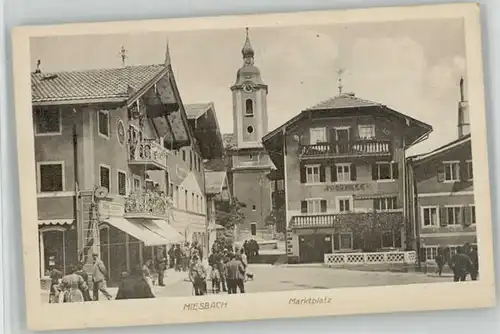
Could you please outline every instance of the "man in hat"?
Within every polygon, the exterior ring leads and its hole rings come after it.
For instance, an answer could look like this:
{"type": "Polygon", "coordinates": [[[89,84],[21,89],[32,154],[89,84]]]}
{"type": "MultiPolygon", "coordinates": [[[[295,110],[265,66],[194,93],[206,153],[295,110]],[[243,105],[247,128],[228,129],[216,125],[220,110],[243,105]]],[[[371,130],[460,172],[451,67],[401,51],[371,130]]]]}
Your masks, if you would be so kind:
{"type": "Polygon", "coordinates": [[[206,282],[207,276],[207,272],[205,268],[201,262],[197,254],[193,255],[189,270],[189,277],[191,282],[192,282],[195,295],[202,295],[206,294],[207,286],[206,282]]]}
{"type": "Polygon", "coordinates": [[[108,274],[105,266],[103,262],[99,257],[98,253],[94,253],[93,256],[92,279],[93,283],[93,298],[96,302],[99,298],[99,291],[103,293],[107,300],[113,299],[112,298],[111,294],[107,291],[106,286],[106,278],[108,274]]]}

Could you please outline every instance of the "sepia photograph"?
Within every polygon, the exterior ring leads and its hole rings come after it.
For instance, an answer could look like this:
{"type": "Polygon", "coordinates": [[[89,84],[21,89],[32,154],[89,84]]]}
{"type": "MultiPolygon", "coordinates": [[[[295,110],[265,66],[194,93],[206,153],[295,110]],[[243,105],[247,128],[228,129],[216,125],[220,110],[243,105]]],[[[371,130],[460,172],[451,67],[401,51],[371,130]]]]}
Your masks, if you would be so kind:
{"type": "MultiPolygon", "coordinates": [[[[78,322],[36,319],[36,329],[98,327],[102,318],[122,319],[108,325],[134,325],[191,321],[193,311],[212,311],[213,321],[273,317],[273,308],[281,308],[284,315],[303,314],[321,315],[337,313],[331,304],[374,301],[364,288],[404,287],[425,298],[448,298],[450,291],[464,291],[463,298],[450,307],[475,307],[475,301],[464,297],[477,291],[479,306],[494,303],[491,227],[479,18],[476,5],[460,5],[452,15],[452,5],[379,10],[381,17],[367,9],[341,15],[331,12],[190,19],[127,23],[108,23],[20,28],[14,36],[16,91],[19,153],[28,314],[33,303],[37,310],[70,312],[75,307],[100,316],[95,323],[81,314],[78,322]],[[121,307],[132,313],[154,307],[149,302],[176,308],[161,320],[153,310],[147,320],[130,321],[116,314],[121,307]],[[267,316],[254,316],[270,294],[284,301],[269,301],[267,316]],[[290,306],[323,304],[329,311],[299,309],[286,313],[290,306]],[[244,301],[250,296],[260,297],[260,303],[244,301]],[[218,318],[215,311],[230,312],[218,318]],[[442,287],[442,296],[432,296],[442,287]]],[[[401,299],[402,290],[377,290],[378,299],[401,299]]],[[[369,312],[385,311],[384,305],[374,305],[369,312]]],[[[417,309],[434,309],[420,301],[417,309]]]]}

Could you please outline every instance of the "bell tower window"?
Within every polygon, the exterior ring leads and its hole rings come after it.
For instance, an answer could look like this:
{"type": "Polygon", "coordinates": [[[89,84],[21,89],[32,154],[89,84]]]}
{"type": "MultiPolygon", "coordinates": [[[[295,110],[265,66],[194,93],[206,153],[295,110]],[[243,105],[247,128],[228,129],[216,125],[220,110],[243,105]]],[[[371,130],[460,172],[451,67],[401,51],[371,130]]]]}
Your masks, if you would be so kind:
{"type": "Polygon", "coordinates": [[[253,100],[251,99],[246,99],[245,104],[246,108],[245,111],[245,115],[250,117],[254,115],[253,108],[253,100]]]}

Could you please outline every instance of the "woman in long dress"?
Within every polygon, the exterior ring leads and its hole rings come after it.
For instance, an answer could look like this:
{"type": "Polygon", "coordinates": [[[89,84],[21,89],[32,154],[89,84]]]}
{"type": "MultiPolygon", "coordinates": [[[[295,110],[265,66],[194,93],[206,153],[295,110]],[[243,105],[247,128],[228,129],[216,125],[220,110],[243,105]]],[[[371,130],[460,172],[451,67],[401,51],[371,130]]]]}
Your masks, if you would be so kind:
{"type": "Polygon", "coordinates": [[[63,302],[66,303],[80,302],[84,302],[84,298],[81,290],[85,290],[87,288],[87,284],[81,276],[77,274],[78,269],[75,265],[71,269],[71,274],[64,276],[59,286],[59,290],[63,292],[63,302]]]}

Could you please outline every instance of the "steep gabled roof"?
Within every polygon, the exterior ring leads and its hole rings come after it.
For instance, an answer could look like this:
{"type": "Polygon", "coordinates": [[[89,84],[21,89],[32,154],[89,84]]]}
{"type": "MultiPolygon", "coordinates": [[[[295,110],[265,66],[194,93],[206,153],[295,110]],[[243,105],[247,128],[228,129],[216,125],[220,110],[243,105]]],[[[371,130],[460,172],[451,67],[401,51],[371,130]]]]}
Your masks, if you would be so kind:
{"type": "Polygon", "coordinates": [[[445,153],[454,148],[471,142],[471,136],[472,135],[468,134],[464,136],[448,143],[429,152],[408,157],[407,159],[417,164],[423,163],[423,162],[433,158],[443,153],[445,153]]]}
{"type": "Polygon", "coordinates": [[[223,191],[223,187],[226,185],[227,187],[227,175],[225,171],[206,171],[205,174],[205,186],[206,194],[209,195],[215,195],[219,194],[223,191]]]}
{"type": "Polygon", "coordinates": [[[206,113],[210,108],[213,104],[211,103],[197,103],[195,104],[186,104],[185,107],[186,113],[188,118],[191,119],[197,119],[206,113]]]}
{"type": "Polygon", "coordinates": [[[219,126],[218,120],[216,114],[214,105],[211,101],[207,103],[189,104],[183,105],[192,130],[200,148],[203,159],[212,159],[221,158],[224,154],[224,148],[223,141],[219,126]]]}
{"type": "Polygon", "coordinates": [[[348,93],[325,100],[305,110],[328,110],[335,109],[356,108],[378,106],[384,106],[379,103],[366,100],[356,97],[352,94],[348,93]]]}
{"type": "Polygon", "coordinates": [[[131,89],[135,92],[162,76],[166,71],[166,66],[162,64],[152,65],[128,66],[123,68],[97,69],[51,73],[31,73],[32,99],[33,104],[48,102],[57,102],[86,103],[87,101],[110,102],[118,102],[128,100],[131,89]]]}

